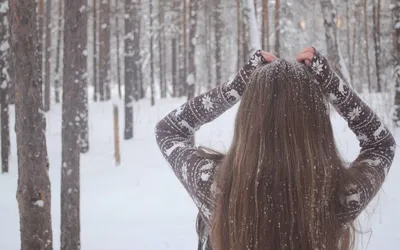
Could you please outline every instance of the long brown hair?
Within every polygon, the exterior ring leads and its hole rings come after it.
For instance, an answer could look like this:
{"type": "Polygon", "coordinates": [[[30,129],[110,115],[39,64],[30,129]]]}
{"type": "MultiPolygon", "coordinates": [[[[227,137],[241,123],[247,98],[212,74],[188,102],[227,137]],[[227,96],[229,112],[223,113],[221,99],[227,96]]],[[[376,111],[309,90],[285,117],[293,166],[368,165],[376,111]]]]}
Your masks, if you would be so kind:
{"type": "Polygon", "coordinates": [[[281,60],[258,68],[253,74],[241,101],[236,118],[233,141],[228,153],[222,158],[215,177],[217,187],[215,195],[216,200],[210,236],[213,250],[272,250],[285,249],[308,250],[314,249],[339,250],[348,250],[354,247],[354,231],[352,225],[343,225],[336,214],[339,209],[339,194],[343,189],[343,183],[345,168],[336,147],[328,110],[328,106],[318,85],[302,64],[281,60]]]}

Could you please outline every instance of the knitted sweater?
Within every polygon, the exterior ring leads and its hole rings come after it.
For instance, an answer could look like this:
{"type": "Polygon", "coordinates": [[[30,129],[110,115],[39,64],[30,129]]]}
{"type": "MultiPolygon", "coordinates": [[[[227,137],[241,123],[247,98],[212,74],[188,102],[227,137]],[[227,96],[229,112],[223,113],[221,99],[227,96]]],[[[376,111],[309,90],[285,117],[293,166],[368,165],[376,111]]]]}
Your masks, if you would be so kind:
{"type": "MultiPolygon", "coordinates": [[[[233,81],[222,84],[208,92],[197,96],[169,114],[156,125],[156,139],[162,153],[171,166],[173,171],[193,200],[197,207],[205,228],[209,228],[211,223],[213,203],[213,177],[218,163],[198,153],[196,146],[192,144],[190,139],[201,126],[212,121],[240,101],[250,77],[255,68],[266,62],[258,50],[241,69],[233,81]]],[[[394,158],[396,145],[394,138],[382,121],[330,68],[326,58],[316,51],[315,55],[309,68],[317,80],[315,84],[319,84],[325,95],[338,112],[347,122],[349,127],[356,135],[360,143],[361,150],[359,156],[350,166],[359,169],[359,175],[346,188],[346,192],[342,194],[343,208],[338,215],[343,221],[352,221],[361,213],[378,192],[384,181],[394,158]]]]}

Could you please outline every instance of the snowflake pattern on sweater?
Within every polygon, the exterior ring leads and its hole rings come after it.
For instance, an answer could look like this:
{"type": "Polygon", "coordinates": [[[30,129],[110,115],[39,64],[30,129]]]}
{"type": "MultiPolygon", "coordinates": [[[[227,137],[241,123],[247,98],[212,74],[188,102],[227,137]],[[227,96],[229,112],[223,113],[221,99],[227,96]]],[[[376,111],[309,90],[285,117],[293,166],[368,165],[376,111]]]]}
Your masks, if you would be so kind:
{"type": "MultiPolygon", "coordinates": [[[[233,81],[227,82],[204,94],[197,96],[169,114],[156,125],[156,139],[159,147],[164,156],[171,166],[174,172],[195,203],[199,210],[198,220],[205,223],[203,227],[207,232],[211,222],[213,203],[212,191],[213,187],[213,177],[218,162],[206,158],[198,153],[198,149],[191,143],[190,139],[201,126],[214,120],[230,108],[240,100],[251,75],[255,68],[266,62],[258,50],[243,67],[233,81]]],[[[351,165],[358,173],[351,182],[346,184],[346,192],[341,195],[342,208],[338,213],[339,218],[345,223],[352,221],[358,216],[374,197],[381,187],[392,163],[394,157],[396,145],[392,135],[384,124],[376,115],[330,68],[326,58],[316,51],[310,69],[316,79],[315,84],[319,84],[328,99],[342,117],[347,121],[350,128],[356,135],[360,143],[361,151],[358,157],[351,165]]],[[[199,235],[204,244],[201,249],[209,249],[208,233],[203,232],[199,235]]]]}

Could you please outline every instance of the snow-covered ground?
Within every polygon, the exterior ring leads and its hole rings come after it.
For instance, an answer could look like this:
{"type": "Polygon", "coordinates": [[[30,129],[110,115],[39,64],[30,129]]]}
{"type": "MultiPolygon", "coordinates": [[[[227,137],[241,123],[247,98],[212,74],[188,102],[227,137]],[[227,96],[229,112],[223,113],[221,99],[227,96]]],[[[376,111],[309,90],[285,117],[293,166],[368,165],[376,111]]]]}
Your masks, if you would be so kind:
{"type": "MultiPolygon", "coordinates": [[[[90,118],[90,152],[81,156],[81,237],[83,250],[132,250],[197,249],[197,240],[194,226],[196,214],[195,207],[159,152],[154,139],[154,127],[157,121],[174,108],[183,103],[184,99],[158,101],[156,107],[150,107],[148,99],[135,104],[135,136],[133,140],[127,141],[121,140],[121,151],[122,165],[115,166],[113,155],[113,132],[112,103],[91,103],[89,112],[90,118]]],[[[400,198],[396,194],[400,188],[399,149],[397,149],[397,155],[388,179],[378,197],[367,210],[374,213],[368,217],[365,213],[362,217],[364,235],[358,249],[379,249],[392,250],[399,249],[400,241],[400,198]]],[[[10,173],[6,175],[0,175],[0,250],[16,250],[20,248],[18,210],[16,198],[17,176],[17,163],[15,133],[12,129],[12,149],[10,173]]],[[[47,115],[47,143],[50,162],[50,174],[52,186],[52,210],[54,249],[59,249],[60,219],[61,111],[61,105],[53,105],[51,110],[47,115]]],[[[206,146],[225,151],[229,147],[235,113],[235,107],[214,122],[203,127],[196,136],[197,143],[206,146]]],[[[350,161],[355,158],[359,150],[357,140],[340,117],[333,114],[332,118],[338,145],[346,161],[350,161]]],[[[120,108],[120,134],[122,139],[123,131],[123,102],[117,102],[120,108]]],[[[14,115],[11,115],[11,129],[14,128],[14,115]]],[[[396,141],[400,141],[398,134],[396,141]]],[[[12,106],[11,113],[15,111],[12,106]]]]}

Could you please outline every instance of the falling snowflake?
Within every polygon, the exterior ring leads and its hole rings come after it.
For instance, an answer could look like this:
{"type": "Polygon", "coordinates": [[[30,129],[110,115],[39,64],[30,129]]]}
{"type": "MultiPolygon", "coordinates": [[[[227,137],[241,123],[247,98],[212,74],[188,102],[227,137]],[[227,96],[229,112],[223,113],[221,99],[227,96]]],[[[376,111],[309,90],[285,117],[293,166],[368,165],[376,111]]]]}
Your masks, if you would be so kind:
{"type": "Polygon", "coordinates": [[[317,72],[318,75],[320,75],[323,70],[323,64],[320,60],[316,60],[318,61],[313,62],[312,66],[313,70],[317,72]]]}
{"type": "Polygon", "coordinates": [[[352,121],[358,117],[359,117],[361,113],[361,108],[359,107],[357,107],[353,109],[348,115],[349,119],[352,121]]]}
{"type": "Polygon", "coordinates": [[[255,67],[256,67],[262,64],[263,63],[261,57],[259,56],[253,56],[253,57],[250,61],[252,66],[255,67]]]}
{"type": "Polygon", "coordinates": [[[205,95],[202,99],[202,103],[205,110],[206,109],[207,111],[211,111],[213,109],[213,105],[214,105],[209,95],[205,95]]]}
{"type": "Polygon", "coordinates": [[[188,182],[187,169],[187,163],[184,163],[182,167],[182,177],[186,184],[188,182]]]}

